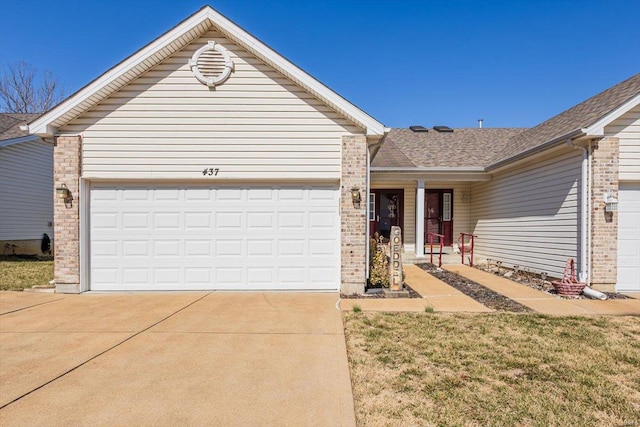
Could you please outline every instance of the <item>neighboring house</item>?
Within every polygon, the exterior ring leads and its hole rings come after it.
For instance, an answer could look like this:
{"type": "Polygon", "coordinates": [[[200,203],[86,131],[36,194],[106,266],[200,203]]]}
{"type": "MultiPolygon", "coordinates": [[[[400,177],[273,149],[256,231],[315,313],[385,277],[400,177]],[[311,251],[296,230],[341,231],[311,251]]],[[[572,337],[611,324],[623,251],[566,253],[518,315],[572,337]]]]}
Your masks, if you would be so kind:
{"type": "Polygon", "coordinates": [[[56,247],[55,278],[57,291],[118,290],[245,289],[363,291],[367,273],[367,235],[396,222],[404,228],[405,250],[424,257],[425,233],[444,230],[447,245],[454,242],[461,231],[477,233],[479,254],[559,275],[567,257],[579,257],[581,271],[591,271],[594,284],[604,289],[616,286],[617,240],[633,249],[640,233],[633,231],[630,239],[617,239],[617,232],[629,226],[622,220],[629,196],[637,193],[637,130],[627,134],[632,140],[612,138],[638,123],[638,75],[579,112],[531,129],[474,129],[421,133],[400,128],[391,131],[208,6],[129,57],[28,126],[31,133],[56,140],[54,163],[55,186],[67,185],[71,197],[55,200],[56,247]],[[593,224],[582,230],[582,172],[594,183],[589,200],[593,224]],[[603,193],[610,190],[620,199],[619,212],[603,216],[603,193]],[[618,144],[621,152],[621,178],[636,183],[617,185],[618,144]],[[566,142],[588,147],[587,163],[582,160],[586,152],[566,142]],[[584,247],[595,255],[583,259],[584,247]],[[593,239],[581,238],[592,230],[593,239]]]}
{"type": "Polygon", "coordinates": [[[640,291],[640,73],[531,129],[433,129],[391,129],[371,165],[371,230],[389,229],[389,225],[401,225],[405,231],[405,249],[422,258],[429,233],[444,234],[444,245],[454,244],[461,232],[476,234],[476,258],[501,261],[508,266],[516,265],[556,277],[562,276],[566,260],[571,257],[576,259],[581,276],[595,287],[603,290],[640,291]],[[401,201],[398,215],[390,219],[386,208],[393,197],[401,201]],[[605,196],[618,200],[617,212],[605,212],[605,196]]]}
{"type": "Polygon", "coordinates": [[[0,254],[41,254],[43,235],[53,238],[53,144],[35,135],[30,135],[20,128],[40,115],[34,114],[0,113],[0,254]]]}

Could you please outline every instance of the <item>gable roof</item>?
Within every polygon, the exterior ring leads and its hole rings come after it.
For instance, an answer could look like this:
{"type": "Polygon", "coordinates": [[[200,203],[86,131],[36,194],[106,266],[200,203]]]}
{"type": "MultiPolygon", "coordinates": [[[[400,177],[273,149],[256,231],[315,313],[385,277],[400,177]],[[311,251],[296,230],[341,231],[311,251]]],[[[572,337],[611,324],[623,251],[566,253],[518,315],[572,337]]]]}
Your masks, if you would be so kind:
{"type": "Polygon", "coordinates": [[[257,57],[346,118],[366,131],[366,135],[374,139],[382,138],[385,129],[383,124],[379,122],[298,67],[256,38],[209,6],[205,6],[198,11],[161,36],[106,72],[29,125],[30,132],[41,135],[54,135],[58,128],[97,104],[145,72],[202,35],[213,26],[225,36],[241,47],[257,57]]]}
{"type": "Polygon", "coordinates": [[[504,151],[496,153],[492,160],[493,166],[499,165],[515,157],[526,153],[531,150],[581,135],[602,136],[604,126],[640,103],[640,73],[602,92],[538,125],[512,137],[504,151]]]}
{"type": "Polygon", "coordinates": [[[492,158],[504,149],[512,136],[522,132],[523,128],[468,128],[454,129],[454,132],[438,132],[434,130],[427,132],[417,132],[404,128],[394,128],[389,131],[382,146],[376,155],[372,163],[372,168],[428,168],[432,167],[455,168],[475,168],[488,166],[492,158]]]}
{"type": "Polygon", "coordinates": [[[0,113],[0,141],[29,136],[29,134],[26,130],[22,130],[20,127],[37,118],[40,114],[5,113],[4,113],[0,113]]]}

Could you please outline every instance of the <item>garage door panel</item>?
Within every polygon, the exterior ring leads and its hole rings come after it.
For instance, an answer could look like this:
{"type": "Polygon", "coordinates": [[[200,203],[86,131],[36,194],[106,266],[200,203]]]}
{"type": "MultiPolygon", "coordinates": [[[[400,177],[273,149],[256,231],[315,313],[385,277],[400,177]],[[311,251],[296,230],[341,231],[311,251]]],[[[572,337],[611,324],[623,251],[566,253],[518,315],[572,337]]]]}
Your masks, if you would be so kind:
{"type": "Polygon", "coordinates": [[[640,183],[621,183],[619,191],[618,218],[618,268],[617,291],[640,291],[640,183]]]}
{"type": "Polygon", "coordinates": [[[340,258],[338,202],[339,192],[336,186],[263,188],[241,187],[199,187],[169,188],[161,186],[119,186],[115,189],[105,184],[93,186],[91,193],[90,244],[91,258],[90,262],[91,290],[117,290],[288,289],[338,290],[339,286],[339,262],[340,258]]]}

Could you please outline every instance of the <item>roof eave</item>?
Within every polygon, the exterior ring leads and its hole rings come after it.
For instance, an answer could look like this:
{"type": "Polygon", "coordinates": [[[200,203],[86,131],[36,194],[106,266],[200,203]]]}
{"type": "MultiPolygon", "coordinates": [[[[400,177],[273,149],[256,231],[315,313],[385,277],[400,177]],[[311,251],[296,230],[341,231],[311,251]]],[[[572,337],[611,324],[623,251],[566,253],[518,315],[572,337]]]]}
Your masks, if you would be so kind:
{"type": "Polygon", "coordinates": [[[384,167],[370,167],[370,173],[378,180],[384,181],[385,180],[424,180],[465,182],[488,181],[491,179],[491,175],[480,167],[384,167]]]}
{"type": "Polygon", "coordinates": [[[633,97],[592,124],[580,130],[587,136],[600,137],[604,136],[604,128],[640,104],[640,92],[633,97]]]}
{"type": "Polygon", "coordinates": [[[487,172],[492,171],[508,165],[524,158],[538,153],[566,142],[567,141],[584,135],[583,129],[579,128],[569,132],[544,143],[505,159],[499,161],[490,165],[486,169],[487,172]]]}
{"type": "Polygon", "coordinates": [[[22,143],[27,142],[41,140],[43,139],[36,135],[27,135],[25,136],[24,136],[13,138],[8,139],[0,141],[0,148],[22,143]]]}

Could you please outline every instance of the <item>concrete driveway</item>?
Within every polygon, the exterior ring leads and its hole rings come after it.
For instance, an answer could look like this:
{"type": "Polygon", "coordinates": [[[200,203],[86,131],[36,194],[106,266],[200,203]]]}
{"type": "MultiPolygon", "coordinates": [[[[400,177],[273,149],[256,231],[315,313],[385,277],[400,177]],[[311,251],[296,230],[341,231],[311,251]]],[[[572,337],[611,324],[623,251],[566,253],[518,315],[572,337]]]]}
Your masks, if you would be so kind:
{"type": "Polygon", "coordinates": [[[0,296],[0,425],[293,425],[354,426],[355,420],[341,314],[335,307],[338,294],[282,293],[198,293],[58,295],[3,292],[0,296]]]}

